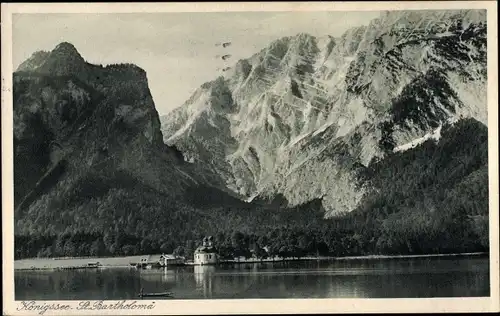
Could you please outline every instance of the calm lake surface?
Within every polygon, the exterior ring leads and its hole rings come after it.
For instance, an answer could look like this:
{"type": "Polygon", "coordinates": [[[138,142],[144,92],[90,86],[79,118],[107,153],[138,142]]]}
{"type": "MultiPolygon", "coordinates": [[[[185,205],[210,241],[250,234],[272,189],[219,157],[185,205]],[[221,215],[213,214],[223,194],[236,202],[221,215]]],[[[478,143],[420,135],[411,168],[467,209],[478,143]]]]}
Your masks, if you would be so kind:
{"type": "Polygon", "coordinates": [[[334,261],[312,261],[212,266],[192,266],[150,270],[139,270],[124,268],[89,270],[41,271],[15,271],[15,300],[104,300],[137,299],[137,294],[143,287],[145,292],[174,292],[174,299],[287,298],[383,298],[466,297],[489,296],[489,257],[435,257],[429,258],[395,259],[377,259],[334,261]]]}

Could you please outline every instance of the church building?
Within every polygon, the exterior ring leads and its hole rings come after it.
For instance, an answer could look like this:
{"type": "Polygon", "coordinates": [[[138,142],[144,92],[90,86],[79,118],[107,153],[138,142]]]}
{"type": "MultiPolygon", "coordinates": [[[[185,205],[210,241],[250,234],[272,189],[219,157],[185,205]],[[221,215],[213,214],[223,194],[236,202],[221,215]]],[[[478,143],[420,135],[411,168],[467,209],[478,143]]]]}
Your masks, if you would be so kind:
{"type": "Polygon", "coordinates": [[[195,250],[194,255],[194,265],[206,265],[217,264],[218,260],[218,254],[216,249],[213,243],[213,236],[204,237],[202,245],[195,250]]]}

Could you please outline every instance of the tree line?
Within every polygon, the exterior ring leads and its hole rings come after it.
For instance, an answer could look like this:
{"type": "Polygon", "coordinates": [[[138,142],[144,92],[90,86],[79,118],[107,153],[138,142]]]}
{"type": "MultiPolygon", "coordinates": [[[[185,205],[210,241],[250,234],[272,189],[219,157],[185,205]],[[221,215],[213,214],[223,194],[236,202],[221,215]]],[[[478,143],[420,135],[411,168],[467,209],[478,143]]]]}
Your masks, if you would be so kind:
{"type": "MultiPolygon", "coordinates": [[[[252,207],[229,203],[224,207],[213,206],[206,209],[183,205],[163,197],[134,188],[114,188],[98,199],[95,193],[92,201],[72,208],[64,204],[60,205],[62,222],[57,226],[57,218],[40,213],[34,221],[18,223],[26,227],[15,238],[15,258],[75,256],[121,256],[157,253],[174,253],[190,259],[204,236],[212,235],[221,256],[228,258],[239,256],[259,256],[301,257],[314,255],[347,256],[382,254],[386,255],[473,252],[488,251],[489,244],[488,219],[488,181],[487,128],[475,120],[463,120],[443,130],[439,143],[430,140],[411,150],[395,153],[367,168],[364,176],[373,188],[372,192],[366,195],[354,211],[325,219],[320,199],[291,209],[252,207]],[[73,220],[73,225],[63,225],[66,220],[73,220]],[[95,214],[95,218],[78,214],[95,214]]],[[[209,191],[206,197],[214,195],[209,191]]]]}

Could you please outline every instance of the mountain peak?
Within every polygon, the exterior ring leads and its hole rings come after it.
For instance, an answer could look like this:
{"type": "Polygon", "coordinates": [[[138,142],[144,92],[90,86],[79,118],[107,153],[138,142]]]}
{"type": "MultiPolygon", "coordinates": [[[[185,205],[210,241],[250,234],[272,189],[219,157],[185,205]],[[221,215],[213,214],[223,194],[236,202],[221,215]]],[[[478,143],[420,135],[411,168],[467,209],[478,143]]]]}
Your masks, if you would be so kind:
{"type": "Polygon", "coordinates": [[[76,48],[70,42],[62,42],[49,52],[40,51],[35,53],[18,67],[17,71],[32,71],[44,73],[49,73],[55,75],[60,75],[74,73],[78,73],[84,65],[85,61],[76,48]]]}
{"type": "Polygon", "coordinates": [[[302,32],[297,34],[293,37],[293,41],[295,42],[295,45],[307,45],[310,43],[315,43],[317,40],[317,38],[309,33],[302,32]]]}
{"type": "Polygon", "coordinates": [[[50,53],[51,52],[43,51],[38,51],[34,53],[29,58],[19,65],[16,71],[32,71],[36,69],[42,65],[48,57],[50,53]]]}
{"type": "Polygon", "coordinates": [[[56,46],[52,52],[61,52],[69,54],[73,54],[80,55],[78,51],[73,44],[72,44],[68,42],[62,42],[56,46]]]}
{"type": "Polygon", "coordinates": [[[63,42],[59,44],[52,50],[51,55],[58,59],[65,59],[72,62],[83,62],[84,60],[83,58],[75,47],[75,46],[68,42],[63,42]]]}
{"type": "Polygon", "coordinates": [[[303,39],[309,38],[313,38],[314,36],[308,33],[304,32],[299,32],[301,33],[296,34],[296,38],[305,38],[303,39]]]}

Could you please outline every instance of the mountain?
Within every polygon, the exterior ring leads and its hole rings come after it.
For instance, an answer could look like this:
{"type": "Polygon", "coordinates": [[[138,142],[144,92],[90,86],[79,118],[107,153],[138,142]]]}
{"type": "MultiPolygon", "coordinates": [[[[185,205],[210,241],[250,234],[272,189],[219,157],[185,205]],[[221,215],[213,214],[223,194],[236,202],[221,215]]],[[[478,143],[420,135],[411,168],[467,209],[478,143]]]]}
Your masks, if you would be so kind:
{"type": "Polygon", "coordinates": [[[159,118],[149,90],[145,71],[133,64],[95,65],[86,62],[71,43],[61,43],[49,52],[36,52],[13,73],[14,155],[15,258],[42,256],[126,255],[159,252],[171,252],[177,247],[189,244],[192,252],[201,236],[219,233],[229,236],[233,230],[265,233],[270,229],[290,224],[305,227],[322,219],[321,203],[315,200],[283,213],[279,200],[270,204],[246,203],[223,191],[207,185],[210,175],[198,174],[191,164],[184,162],[181,151],[163,144],[159,118]]]}
{"type": "Polygon", "coordinates": [[[368,230],[376,230],[372,234],[360,233],[367,236],[363,239],[381,252],[389,251],[403,253],[434,253],[453,252],[459,248],[461,252],[474,251],[487,251],[489,239],[488,218],[489,209],[488,160],[488,130],[484,124],[472,118],[466,118],[451,124],[445,124],[440,131],[438,143],[435,139],[430,138],[412,148],[395,152],[372,164],[364,170],[362,177],[368,181],[373,189],[366,195],[349,217],[350,221],[357,223],[354,231],[359,233],[368,230]]]}
{"type": "Polygon", "coordinates": [[[87,63],[71,43],[61,43],[50,52],[39,52],[20,65],[14,75],[14,188],[17,226],[16,231],[64,232],[70,222],[79,227],[93,227],[98,231],[113,223],[102,210],[107,207],[115,208],[121,195],[131,190],[168,197],[174,206],[176,200],[184,195],[184,189],[197,183],[178,167],[183,162],[178,159],[176,150],[163,144],[159,118],[149,90],[145,71],[132,64],[117,64],[104,67],[87,63]],[[73,216],[81,218],[78,222],[73,216]]]}
{"type": "Polygon", "coordinates": [[[271,201],[281,196],[290,208],[320,198],[328,216],[356,209],[364,197],[373,189],[369,182],[362,180],[365,169],[394,152],[407,150],[437,135],[444,125],[466,118],[473,118],[482,124],[487,125],[486,84],[486,12],[482,10],[462,10],[458,11],[393,11],[384,13],[368,25],[351,29],[338,38],[329,36],[319,37],[303,34],[279,39],[249,58],[237,62],[227,74],[201,86],[186,103],[160,119],[164,143],[176,147],[199,175],[203,175],[208,184],[233,193],[247,201],[271,201]]]}
{"type": "Polygon", "coordinates": [[[160,120],[149,90],[146,72],[133,64],[95,65],[86,62],[73,45],[63,42],[49,52],[36,52],[13,73],[15,241],[16,258],[40,256],[108,256],[173,252],[191,257],[202,236],[213,235],[223,256],[247,255],[266,246],[270,254],[283,256],[332,255],[414,254],[488,251],[488,137],[486,105],[486,24],[484,11],[412,11],[385,13],[365,27],[352,28],[338,38],[327,36],[318,38],[305,34],[279,39],[247,60],[240,60],[227,74],[201,86],[185,104],[160,120]]]}

